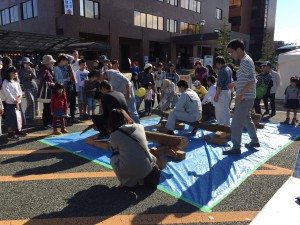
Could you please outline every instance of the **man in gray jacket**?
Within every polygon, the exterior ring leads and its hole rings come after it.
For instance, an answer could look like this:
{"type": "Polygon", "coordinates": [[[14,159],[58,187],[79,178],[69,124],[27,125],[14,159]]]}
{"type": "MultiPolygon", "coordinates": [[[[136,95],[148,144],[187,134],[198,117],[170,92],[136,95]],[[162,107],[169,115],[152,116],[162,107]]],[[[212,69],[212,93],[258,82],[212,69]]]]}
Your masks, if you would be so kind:
{"type": "Polygon", "coordinates": [[[281,83],[281,78],[279,74],[276,71],[272,70],[272,64],[269,62],[267,61],[262,64],[263,70],[271,74],[272,82],[273,80],[273,85],[270,90],[270,93],[263,98],[263,100],[265,108],[265,114],[270,114],[268,115],[272,116],[276,115],[275,98],[275,95],[277,90],[281,83]],[[269,113],[268,101],[270,98],[271,113],[269,113]]]}
{"type": "Polygon", "coordinates": [[[182,120],[188,122],[192,122],[199,121],[201,118],[202,110],[202,106],[201,101],[197,93],[189,88],[188,89],[188,84],[185,80],[180,80],[177,84],[179,91],[181,95],[178,101],[175,106],[174,110],[169,114],[168,119],[166,126],[167,130],[168,128],[167,134],[169,134],[174,135],[174,131],[176,122],[178,120],[182,120]]]}

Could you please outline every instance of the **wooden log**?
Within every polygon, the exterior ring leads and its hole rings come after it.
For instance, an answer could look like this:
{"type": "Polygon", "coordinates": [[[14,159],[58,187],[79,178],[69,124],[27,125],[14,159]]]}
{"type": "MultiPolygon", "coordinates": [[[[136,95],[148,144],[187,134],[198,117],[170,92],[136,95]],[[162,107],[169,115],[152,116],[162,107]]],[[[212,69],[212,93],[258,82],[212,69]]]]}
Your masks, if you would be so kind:
{"type": "Polygon", "coordinates": [[[154,132],[146,131],[146,137],[148,141],[157,143],[161,145],[170,146],[176,146],[181,149],[186,149],[189,143],[189,139],[188,138],[183,136],[179,136],[164,134],[156,132],[154,132]]]}
{"type": "Polygon", "coordinates": [[[109,150],[111,147],[110,143],[108,142],[98,142],[94,141],[93,137],[88,137],[90,138],[86,138],[85,141],[86,143],[95,147],[100,148],[105,150],[109,150]]]}
{"type": "MultiPolygon", "coordinates": [[[[231,130],[229,126],[225,125],[217,124],[213,124],[202,122],[197,121],[193,122],[189,122],[180,120],[178,122],[184,123],[190,125],[190,126],[199,128],[205,130],[214,132],[218,131],[222,131],[227,133],[231,133],[231,130]]],[[[161,110],[153,110],[153,113],[159,116],[167,118],[169,114],[170,113],[159,111],[161,110]]]]}

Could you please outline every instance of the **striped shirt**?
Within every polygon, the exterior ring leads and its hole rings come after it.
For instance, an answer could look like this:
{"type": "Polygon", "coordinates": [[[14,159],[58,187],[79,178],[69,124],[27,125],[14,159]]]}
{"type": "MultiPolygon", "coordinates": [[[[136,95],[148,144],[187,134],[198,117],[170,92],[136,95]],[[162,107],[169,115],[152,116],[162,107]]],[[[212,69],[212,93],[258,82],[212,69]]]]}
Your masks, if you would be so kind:
{"type": "MultiPolygon", "coordinates": [[[[242,60],[241,61],[239,70],[237,72],[237,82],[236,91],[237,95],[240,95],[241,91],[249,81],[256,82],[256,76],[254,63],[250,56],[246,54],[242,60]]],[[[244,95],[244,98],[247,99],[255,99],[256,97],[256,89],[255,85],[249,89],[244,95]]]]}

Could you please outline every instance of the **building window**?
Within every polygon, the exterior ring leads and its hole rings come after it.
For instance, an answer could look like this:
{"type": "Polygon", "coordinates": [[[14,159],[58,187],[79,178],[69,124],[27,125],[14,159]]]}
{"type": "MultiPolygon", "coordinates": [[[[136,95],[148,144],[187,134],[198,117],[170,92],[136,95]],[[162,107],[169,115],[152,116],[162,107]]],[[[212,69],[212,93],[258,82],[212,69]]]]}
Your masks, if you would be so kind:
{"type": "Polygon", "coordinates": [[[216,17],[218,20],[222,20],[222,9],[217,8],[216,11],[216,17]]]}
{"type": "Polygon", "coordinates": [[[201,13],[201,2],[198,0],[181,0],[181,7],[185,9],[186,9],[199,13],[201,13]]]}
{"type": "Polygon", "coordinates": [[[176,20],[168,19],[167,20],[167,31],[175,33],[177,33],[177,22],[176,20]]]}
{"type": "Polygon", "coordinates": [[[99,19],[100,17],[100,6],[99,2],[88,0],[80,0],[80,16],[87,17],[85,18],[99,19]]]}
{"type": "Polygon", "coordinates": [[[178,0],[166,0],[166,3],[171,5],[178,6],[178,0]]]}
{"type": "Polygon", "coordinates": [[[199,25],[190,24],[183,22],[181,22],[180,25],[180,33],[183,34],[198,34],[199,32],[199,25]]]}
{"type": "Polygon", "coordinates": [[[1,23],[2,21],[1,25],[5,25],[10,23],[9,10],[10,9],[5,9],[1,11],[1,21],[2,19],[1,23]]]}
{"type": "Polygon", "coordinates": [[[36,17],[38,16],[37,1],[38,0],[31,0],[29,1],[24,2],[21,4],[22,10],[22,19],[25,20],[31,18],[36,17]]]}
{"type": "Polygon", "coordinates": [[[163,30],[163,17],[161,17],[149,14],[143,13],[136,11],[134,11],[134,25],[137,26],[151,28],[149,29],[163,30]]]}
{"type": "Polygon", "coordinates": [[[165,0],[159,0],[157,1],[163,2],[165,0]]]}
{"type": "Polygon", "coordinates": [[[10,21],[11,23],[16,22],[19,20],[18,13],[18,7],[16,6],[11,7],[9,8],[10,12],[10,21]]]}

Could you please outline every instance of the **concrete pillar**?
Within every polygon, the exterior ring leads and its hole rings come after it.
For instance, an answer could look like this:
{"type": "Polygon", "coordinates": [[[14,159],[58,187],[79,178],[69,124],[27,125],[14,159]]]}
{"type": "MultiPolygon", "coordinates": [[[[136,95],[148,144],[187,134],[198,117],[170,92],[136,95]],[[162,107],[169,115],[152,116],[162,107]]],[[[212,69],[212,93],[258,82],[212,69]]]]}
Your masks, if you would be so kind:
{"type": "Polygon", "coordinates": [[[111,34],[110,37],[110,45],[111,49],[110,54],[110,59],[119,59],[120,55],[120,49],[119,40],[119,36],[117,35],[111,34]]]}
{"type": "Polygon", "coordinates": [[[193,58],[198,57],[198,45],[193,45],[193,55],[191,56],[195,57],[193,58]]]}
{"type": "Polygon", "coordinates": [[[150,45],[149,40],[148,36],[149,37],[147,29],[142,28],[142,53],[143,67],[144,65],[144,57],[147,56],[148,56],[148,63],[150,60],[150,49],[149,51],[150,45]]]}
{"type": "Polygon", "coordinates": [[[175,64],[176,66],[177,62],[176,47],[176,43],[172,42],[170,44],[170,59],[172,63],[173,64],[175,64]]]}

